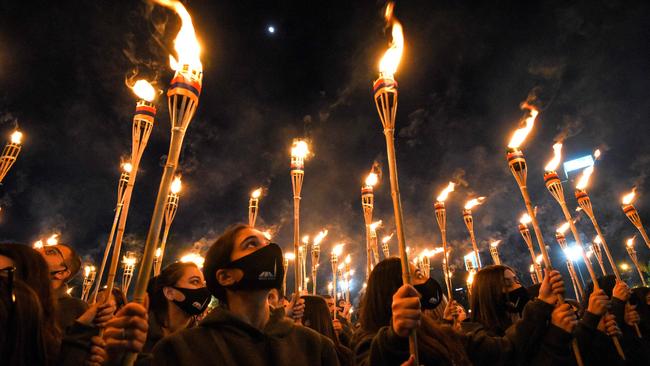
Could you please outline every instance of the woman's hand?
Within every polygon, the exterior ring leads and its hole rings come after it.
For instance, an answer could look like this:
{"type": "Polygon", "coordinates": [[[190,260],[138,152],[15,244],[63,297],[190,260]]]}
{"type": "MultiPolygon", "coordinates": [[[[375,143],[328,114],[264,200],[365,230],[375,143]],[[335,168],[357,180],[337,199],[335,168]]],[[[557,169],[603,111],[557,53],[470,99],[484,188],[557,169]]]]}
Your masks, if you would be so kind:
{"type": "Polygon", "coordinates": [[[392,303],[392,327],[395,333],[401,337],[407,337],[411,331],[416,329],[419,325],[422,314],[420,307],[420,303],[419,294],[412,285],[402,285],[393,296],[392,303]]]}
{"type": "Polygon", "coordinates": [[[626,303],[625,308],[624,319],[625,323],[629,325],[630,326],[634,326],[640,322],[640,316],[638,312],[636,310],[636,305],[632,305],[628,303],[626,303]]]}
{"type": "Polygon", "coordinates": [[[609,336],[618,336],[622,335],[622,333],[618,326],[614,314],[607,314],[602,317],[598,325],[598,330],[605,333],[609,336]]]}
{"type": "Polygon", "coordinates": [[[609,298],[601,288],[597,290],[592,292],[590,296],[587,311],[595,315],[601,316],[605,314],[609,308],[610,304],[609,298]]]}
{"type": "Polygon", "coordinates": [[[563,295],[565,290],[563,280],[560,274],[557,270],[553,270],[549,272],[545,270],[545,275],[539,290],[538,298],[543,301],[551,305],[555,305],[557,303],[559,295],[563,295]]]}
{"type": "Polygon", "coordinates": [[[572,333],[578,322],[577,317],[571,306],[567,302],[556,307],[553,311],[551,315],[551,323],[556,326],[562,329],[568,333],[572,333]]]}
{"type": "Polygon", "coordinates": [[[625,282],[618,280],[620,281],[617,281],[612,293],[613,297],[614,297],[624,302],[628,301],[631,295],[631,291],[628,286],[625,282]]]}
{"type": "Polygon", "coordinates": [[[110,302],[102,303],[96,302],[89,307],[77,320],[80,323],[89,326],[93,325],[98,326],[102,326],[108,321],[112,318],[116,308],[114,304],[110,302]]]}
{"type": "Polygon", "coordinates": [[[115,317],[106,323],[104,338],[107,349],[113,352],[141,352],[145,344],[148,330],[148,317],[147,310],[141,305],[137,303],[129,303],[119,310],[115,317]]]}

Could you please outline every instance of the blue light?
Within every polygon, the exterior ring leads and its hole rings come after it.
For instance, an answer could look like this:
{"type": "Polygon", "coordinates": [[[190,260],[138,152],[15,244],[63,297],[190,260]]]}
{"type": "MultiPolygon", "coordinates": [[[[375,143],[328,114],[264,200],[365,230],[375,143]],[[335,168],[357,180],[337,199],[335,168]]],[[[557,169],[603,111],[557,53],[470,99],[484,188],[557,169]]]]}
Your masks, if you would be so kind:
{"type": "Polygon", "coordinates": [[[566,175],[568,178],[569,173],[574,171],[583,169],[590,166],[594,166],[594,160],[592,155],[588,155],[579,158],[564,162],[563,166],[566,175]]]}

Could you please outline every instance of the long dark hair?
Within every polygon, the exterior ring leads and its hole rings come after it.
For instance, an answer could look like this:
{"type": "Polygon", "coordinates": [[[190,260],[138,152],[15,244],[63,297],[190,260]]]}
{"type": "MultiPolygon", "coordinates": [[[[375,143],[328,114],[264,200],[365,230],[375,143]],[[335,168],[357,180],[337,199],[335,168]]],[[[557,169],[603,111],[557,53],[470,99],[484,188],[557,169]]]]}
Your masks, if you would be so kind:
{"type": "Polygon", "coordinates": [[[482,325],[485,329],[498,335],[503,335],[506,329],[512,324],[512,320],[506,310],[506,299],[504,295],[504,290],[506,287],[504,276],[506,270],[514,271],[509,267],[501,265],[490,265],[484,267],[476,273],[472,287],[472,294],[470,298],[471,316],[471,320],[482,325]]]}
{"type": "MultiPolygon", "coordinates": [[[[392,297],[402,285],[401,274],[401,264],[399,258],[387,258],[377,264],[371,273],[367,283],[366,293],[361,303],[360,312],[361,332],[367,334],[376,334],[381,327],[390,325],[392,314],[392,297]]],[[[421,326],[417,329],[418,339],[418,345],[422,359],[438,365],[471,365],[464,347],[460,334],[456,333],[451,327],[440,324],[427,316],[422,316],[421,326]]]]}
{"type": "Polygon", "coordinates": [[[302,319],[304,324],[310,328],[324,335],[332,340],[336,345],[340,344],[333,327],[332,318],[325,300],[323,297],[314,295],[306,295],[301,297],[305,300],[305,307],[302,319]]]}
{"type": "Polygon", "coordinates": [[[205,261],[203,269],[203,273],[206,280],[206,284],[213,296],[219,300],[220,304],[226,304],[226,289],[220,285],[217,280],[216,275],[217,270],[225,268],[231,261],[230,259],[235,245],[234,241],[237,234],[242,230],[251,227],[248,225],[240,223],[229,226],[216,241],[212,245],[206,254],[205,261]]]}
{"type": "Polygon", "coordinates": [[[48,354],[53,355],[58,354],[62,331],[58,328],[55,315],[55,308],[57,305],[51,286],[48,264],[39,252],[26,245],[18,244],[0,244],[0,255],[11,258],[16,269],[15,278],[22,281],[34,291],[38,297],[43,314],[42,320],[43,324],[42,330],[48,347],[48,354]]]}
{"type": "Polygon", "coordinates": [[[166,287],[173,287],[183,276],[186,270],[191,267],[198,268],[195,263],[189,262],[185,263],[181,262],[175,262],[164,268],[159,275],[151,279],[148,291],[150,302],[149,309],[155,318],[158,324],[167,328],[168,301],[164,294],[163,289],[166,287]]]}
{"type": "Polygon", "coordinates": [[[15,366],[48,365],[53,364],[55,358],[49,351],[48,342],[44,333],[44,313],[37,293],[22,281],[14,279],[11,286],[5,276],[0,276],[0,330],[0,354],[4,364],[15,366]]]}

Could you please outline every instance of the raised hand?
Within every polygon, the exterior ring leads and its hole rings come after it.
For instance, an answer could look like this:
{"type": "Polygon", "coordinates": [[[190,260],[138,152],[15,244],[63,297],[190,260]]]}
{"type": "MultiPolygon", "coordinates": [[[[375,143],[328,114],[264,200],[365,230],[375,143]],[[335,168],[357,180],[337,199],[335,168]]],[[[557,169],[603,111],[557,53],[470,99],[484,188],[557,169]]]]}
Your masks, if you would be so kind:
{"type": "Polygon", "coordinates": [[[419,326],[422,313],[420,306],[419,294],[413,286],[409,285],[402,285],[393,296],[392,303],[392,326],[395,333],[401,337],[407,337],[411,331],[415,329],[419,326]]]}
{"type": "Polygon", "coordinates": [[[540,287],[538,298],[543,301],[551,305],[555,305],[558,300],[558,295],[563,295],[565,291],[564,284],[563,280],[560,274],[557,270],[553,270],[549,272],[545,270],[545,274],[544,278],[540,287]]]}
{"type": "Polygon", "coordinates": [[[572,307],[567,302],[556,307],[553,311],[551,315],[551,323],[556,326],[562,329],[568,333],[572,333],[578,322],[577,317],[572,307]]]}

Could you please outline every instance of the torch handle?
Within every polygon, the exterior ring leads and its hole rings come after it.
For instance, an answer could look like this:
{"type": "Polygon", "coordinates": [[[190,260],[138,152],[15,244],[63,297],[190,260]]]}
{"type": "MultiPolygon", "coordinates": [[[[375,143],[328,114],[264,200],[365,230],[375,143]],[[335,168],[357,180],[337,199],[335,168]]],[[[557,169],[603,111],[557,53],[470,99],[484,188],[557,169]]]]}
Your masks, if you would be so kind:
{"type": "Polygon", "coordinates": [[[167,241],[171,225],[171,221],[167,221],[165,224],[164,230],[163,232],[163,236],[160,243],[160,257],[157,259],[158,261],[156,268],[154,268],[155,272],[154,271],[155,276],[159,275],[160,274],[160,270],[162,267],[165,251],[167,241]]]}
{"type": "Polygon", "coordinates": [[[570,213],[566,204],[566,202],[560,201],[559,202],[566,220],[569,224],[569,226],[576,242],[579,246],[583,260],[584,261],[592,281],[594,283],[595,289],[598,285],[598,280],[594,270],[591,262],[587,256],[585,252],[583,244],[580,236],[574,223],[570,213]]]}
{"type": "Polygon", "coordinates": [[[123,199],[116,205],[115,213],[113,223],[109,234],[101,264],[99,271],[99,275],[96,281],[96,285],[93,291],[92,297],[91,304],[95,304],[98,294],[99,288],[101,287],[101,283],[106,264],[110,250],[112,246],[114,235],[117,227],[118,221],[120,216],[123,203],[123,199]]]}
{"type": "MultiPolygon", "coordinates": [[[[616,266],[612,256],[608,245],[597,221],[594,216],[592,212],[589,216],[596,231],[601,240],[603,248],[617,280],[621,282],[620,272],[616,266]]],[[[602,257],[599,256],[599,262],[602,262],[602,257]]]]}
{"type": "Polygon", "coordinates": [[[637,228],[641,234],[644,240],[649,249],[650,247],[650,238],[649,238],[647,233],[641,222],[639,222],[639,224],[637,227],[637,228]]]}
{"type": "Polygon", "coordinates": [[[294,247],[295,259],[294,274],[295,278],[294,282],[294,291],[297,295],[300,293],[302,279],[301,271],[302,273],[302,260],[299,249],[300,245],[300,240],[299,236],[300,228],[299,230],[300,200],[300,196],[294,195],[294,247]]]}
{"type": "Polygon", "coordinates": [[[541,253],[544,261],[545,267],[549,270],[553,269],[543,238],[540,227],[533,208],[528,191],[527,186],[519,184],[519,187],[529,216],[530,216],[532,224],[538,244],[541,253]]]}

